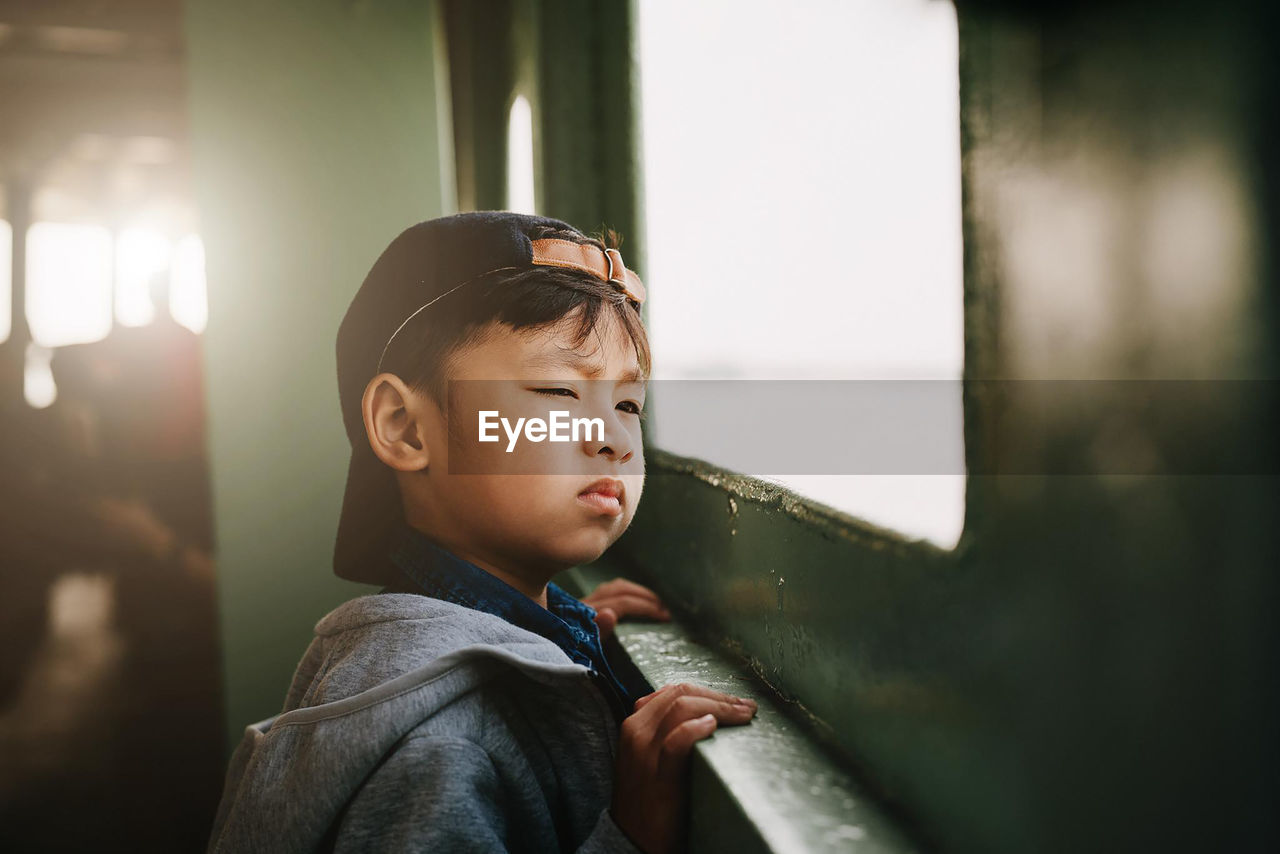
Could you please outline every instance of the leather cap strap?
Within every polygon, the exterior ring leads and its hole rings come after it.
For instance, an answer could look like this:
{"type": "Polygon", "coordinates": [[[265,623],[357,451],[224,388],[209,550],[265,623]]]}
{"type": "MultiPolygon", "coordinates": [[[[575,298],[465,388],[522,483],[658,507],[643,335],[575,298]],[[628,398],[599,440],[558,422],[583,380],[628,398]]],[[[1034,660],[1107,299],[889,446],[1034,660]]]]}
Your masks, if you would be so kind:
{"type": "Polygon", "coordinates": [[[586,244],[558,238],[544,238],[531,241],[533,252],[533,264],[576,269],[594,276],[603,281],[609,282],[631,300],[638,304],[643,302],[646,296],[644,285],[636,274],[626,268],[621,255],[617,249],[602,250],[593,244],[586,244]]]}

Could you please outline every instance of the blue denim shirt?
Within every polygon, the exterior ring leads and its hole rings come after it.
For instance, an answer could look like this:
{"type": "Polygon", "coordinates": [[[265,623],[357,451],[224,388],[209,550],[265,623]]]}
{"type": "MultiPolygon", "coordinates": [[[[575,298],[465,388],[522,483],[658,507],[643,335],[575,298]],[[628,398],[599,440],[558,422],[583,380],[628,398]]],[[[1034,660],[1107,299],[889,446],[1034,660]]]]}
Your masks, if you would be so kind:
{"type": "MultiPolygon", "coordinates": [[[[619,721],[631,713],[635,699],[610,668],[595,619],[596,611],[551,582],[546,586],[547,609],[495,576],[437,544],[415,528],[405,525],[391,543],[390,562],[411,582],[413,591],[495,615],[519,627],[547,638],[557,644],[573,661],[589,668],[619,721]]],[[[381,592],[405,591],[409,585],[392,584],[381,592]]]]}

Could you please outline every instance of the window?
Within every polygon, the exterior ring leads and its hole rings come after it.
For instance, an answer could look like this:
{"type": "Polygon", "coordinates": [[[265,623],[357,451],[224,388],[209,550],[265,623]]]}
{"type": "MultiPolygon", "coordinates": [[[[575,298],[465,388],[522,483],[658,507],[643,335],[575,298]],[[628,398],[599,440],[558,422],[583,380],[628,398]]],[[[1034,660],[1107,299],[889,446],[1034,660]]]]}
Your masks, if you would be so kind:
{"type": "Polygon", "coordinates": [[[112,272],[113,250],[111,233],[103,226],[45,222],[37,222],[30,227],[27,238],[26,312],[34,342],[46,348],[99,340],[107,335],[112,325],[112,272]]]}
{"type": "Polygon", "coordinates": [[[535,213],[535,196],[533,134],[531,105],[523,95],[518,95],[514,100],[509,114],[507,184],[508,210],[531,215],[535,213]]]}
{"type": "Polygon", "coordinates": [[[12,327],[11,307],[12,297],[12,231],[10,223],[4,220],[0,220],[0,342],[7,340],[11,333],[12,327]]]}
{"type": "MultiPolygon", "coordinates": [[[[107,336],[115,321],[127,326],[147,325],[156,319],[150,291],[157,279],[168,286],[171,316],[196,334],[203,332],[208,317],[203,245],[199,237],[190,233],[174,243],[160,231],[143,228],[126,228],[114,239],[104,226],[49,222],[33,223],[27,235],[27,272],[26,313],[32,336],[26,355],[25,398],[32,407],[43,408],[53,403],[58,395],[49,365],[56,347],[101,340],[107,336]]],[[[0,258],[5,297],[0,315],[1,341],[11,333],[10,303],[11,241],[9,224],[0,220],[0,258]]]]}
{"type": "Polygon", "coordinates": [[[150,292],[153,277],[168,275],[172,246],[163,234],[151,229],[141,228],[128,228],[120,232],[116,244],[115,314],[118,321],[126,326],[139,326],[147,324],[154,318],[155,308],[151,301],[150,292]]]}
{"type": "MultiPolygon", "coordinates": [[[[954,417],[946,419],[950,438],[962,446],[960,388],[963,346],[958,65],[958,37],[954,5],[936,0],[876,0],[787,3],[783,25],[778,3],[647,0],[639,5],[639,37],[650,315],[656,379],[943,380],[954,417]]],[[[955,544],[963,523],[964,474],[782,475],[749,471],[870,521],[947,546],[955,544]]],[[[669,451],[717,462],[714,443],[685,448],[659,441],[669,451]]],[[[654,388],[659,433],[662,420],[661,381],[654,388]]]]}

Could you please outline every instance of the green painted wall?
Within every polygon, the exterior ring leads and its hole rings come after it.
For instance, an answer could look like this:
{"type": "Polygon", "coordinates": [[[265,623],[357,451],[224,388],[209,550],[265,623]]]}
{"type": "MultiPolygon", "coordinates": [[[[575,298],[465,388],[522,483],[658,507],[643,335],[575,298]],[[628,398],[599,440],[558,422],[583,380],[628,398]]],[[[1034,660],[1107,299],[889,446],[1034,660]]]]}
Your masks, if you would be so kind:
{"type": "Polygon", "coordinates": [[[970,471],[964,536],[951,553],[911,543],[775,489],[693,461],[651,452],[645,498],[632,527],[610,554],[612,565],[656,586],[682,619],[722,648],[744,656],[851,766],[900,811],[930,848],[948,852],[1267,851],[1280,849],[1275,799],[1280,788],[1280,654],[1277,456],[1277,203],[1279,195],[1276,13],[1262,3],[960,3],[966,314],[966,440],[970,471]],[[1133,398],[1108,380],[1205,380],[1213,394],[1134,385],[1156,403],[1114,418],[1114,405],[1133,398]],[[1071,391],[1034,383],[1049,379],[1091,380],[1071,391]],[[1263,379],[1232,396],[1223,379],[1263,379]]]}
{"type": "Polygon", "coordinates": [[[245,725],[276,713],[316,620],[337,603],[372,589],[336,580],[330,565],[348,454],[337,402],[334,344],[338,324],[353,294],[380,251],[404,226],[455,210],[447,90],[434,3],[402,2],[191,0],[186,5],[190,93],[198,201],[207,256],[210,316],[205,339],[229,744],[237,740],[245,725]]]}

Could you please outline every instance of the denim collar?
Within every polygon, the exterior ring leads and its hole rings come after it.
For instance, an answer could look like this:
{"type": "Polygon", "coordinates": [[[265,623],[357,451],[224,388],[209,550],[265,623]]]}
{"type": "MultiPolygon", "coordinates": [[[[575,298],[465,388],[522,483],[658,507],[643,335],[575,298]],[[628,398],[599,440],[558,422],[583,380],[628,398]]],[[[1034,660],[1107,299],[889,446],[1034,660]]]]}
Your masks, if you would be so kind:
{"type": "Polygon", "coordinates": [[[609,666],[595,619],[596,610],[574,597],[552,582],[546,587],[547,609],[497,577],[439,545],[413,527],[404,525],[393,539],[390,551],[391,562],[402,574],[403,582],[390,584],[383,592],[416,592],[495,615],[514,625],[547,638],[556,644],[575,662],[590,668],[603,684],[604,692],[620,721],[629,713],[635,701],[609,666]]]}

